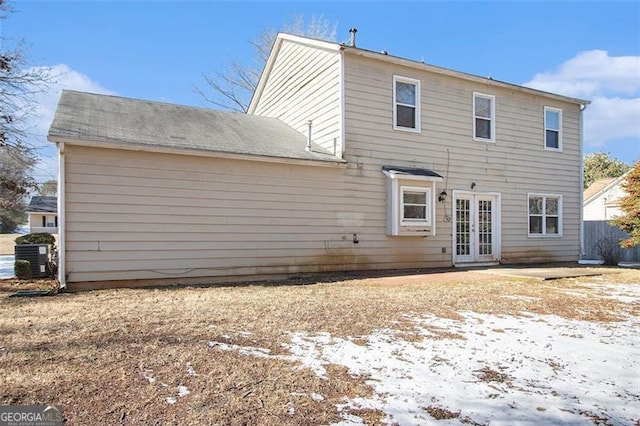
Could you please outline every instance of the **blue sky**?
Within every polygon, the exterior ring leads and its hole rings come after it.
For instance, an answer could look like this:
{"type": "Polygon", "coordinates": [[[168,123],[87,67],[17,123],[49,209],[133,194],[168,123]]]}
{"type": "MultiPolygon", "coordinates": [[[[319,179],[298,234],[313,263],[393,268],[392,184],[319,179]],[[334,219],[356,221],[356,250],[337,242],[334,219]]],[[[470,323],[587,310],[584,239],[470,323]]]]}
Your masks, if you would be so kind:
{"type": "MultiPolygon", "coordinates": [[[[208,105],[194,90],[195,86],[205,87],[201,73],[213,73],[233,60],[250,61],[253,53],[248,42],[266,27],[277,29],[298,14],[308,18],[321,15],[337,25],[337,42],[348,41],[350,26],[358,27],[358,46],[373,50],[386,50],[391,54],[517,84],[521,84],[594,101],[585,113],[585,152],[608,151],[614,156],[630,164],[640,158],[640,2],[486,2],[329,2],[309,1],[299,2],[135,1],[13,1],[14,10],[1,25],[3,38],[14,40],[25,39],[30,65],[51,67],[59,75],[58,82],[47,95],[41,96],[34,138],[42,145],[61,88],[118,94],[122,96],[200,106],[208,105]]],[[[39,168],[40,180],[53,177],[55,172],[51,149],[43,149],[40,154],[45,158],[39,168]]]]}

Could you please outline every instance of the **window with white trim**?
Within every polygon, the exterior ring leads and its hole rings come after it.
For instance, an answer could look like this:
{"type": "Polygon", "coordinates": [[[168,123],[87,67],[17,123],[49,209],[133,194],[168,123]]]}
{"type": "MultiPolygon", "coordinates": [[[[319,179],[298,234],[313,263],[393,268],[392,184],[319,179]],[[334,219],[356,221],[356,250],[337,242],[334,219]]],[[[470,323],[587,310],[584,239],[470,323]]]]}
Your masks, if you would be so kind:
{"type": "Polygon", "coordinates": [[[404,226],[429,226],[431,223],[430,204],[431,196],[431,189],[426,187],[404,186],[400,186],[401,196],[401,224],[404,226]]]}
{"type": "Polygon", "coordinates": [[[431,170],[385,166],[382,171],[387,177],[387,234],[393,236],[423,236],[436,235],[436,215],[435,206],[436,182],[442,182],[444,178],[431,170]]]}
{"type": "Polygon", "coordinates": [[[393,120],[394,129],[416,132],[420,132],[420,81],[414,79],[393,75],[393,97],[394,101],[393,120]]]}
{"type": "Polygon", "coordinates": [[[474,92],[473,95],[473,139],[478,141],[491,142],[495,142],[495,96],[474,92]]]}
{"type": "Polygon", "coordinates": [[[544,138],[545,142],[545,150],[560,151],[562,150],[562,111],[563,110],[544,106],[544,125],[545,133],[544,138]]]}
{"type": "Polygon", "coordinates": [[[549,194],[528,194],[528,232],[529,236],[562,236],[562,196],[549,194]]]}

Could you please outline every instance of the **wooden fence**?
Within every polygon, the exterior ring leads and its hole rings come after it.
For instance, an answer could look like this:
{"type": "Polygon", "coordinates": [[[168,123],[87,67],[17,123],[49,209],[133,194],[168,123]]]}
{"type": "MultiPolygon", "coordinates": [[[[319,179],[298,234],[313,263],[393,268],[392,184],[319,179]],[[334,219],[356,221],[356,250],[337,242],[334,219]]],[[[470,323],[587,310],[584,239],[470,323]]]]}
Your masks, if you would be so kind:
{"type": "MultiPolygon", "coordinates": [[[[586,254],[584,260],[602,260],[602,257],[599,253],[598,246],[598,242],[607,239],[615,242],[628,237],[628,234],[615,227],[610,226],[607,221],[584,221],[584,249],[586,254]]],[[[622,249],[620,260],[622,262],[640,262],[640,246],[630,249],[622,249]]]]}

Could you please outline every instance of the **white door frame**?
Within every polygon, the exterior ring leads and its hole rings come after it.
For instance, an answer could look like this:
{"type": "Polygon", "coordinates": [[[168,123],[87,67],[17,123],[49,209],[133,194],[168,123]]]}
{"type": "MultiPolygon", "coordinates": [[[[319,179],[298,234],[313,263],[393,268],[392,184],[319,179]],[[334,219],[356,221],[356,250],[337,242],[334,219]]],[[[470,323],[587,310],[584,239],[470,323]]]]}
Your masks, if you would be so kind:
{"type": "Polygon", "coordinates": [[[452,190],[452,250],[453,265],[464,264],[476,264],[487,263],[494,264],[500,261],[501,255],[501,193],[497,192],[483,192],[459,190],[452,190]],[[457,259],[456,236],[457,231],[456,214],[456,204],[457,198],[471,198],[471,204],[472,218],[475,226],[475,221],[477,217],[476,210],[477,200],[484,198],[494,200],[494,207],[492,210],[493,215],[492,240],[492,259],[479,261],[477,257],[478,250],[475,241],[478,239],[477,232],[472,232],[472,236],[475,244],[471,244],[474,248],[471,259],[467,261],[460,261],[457,259]]]}

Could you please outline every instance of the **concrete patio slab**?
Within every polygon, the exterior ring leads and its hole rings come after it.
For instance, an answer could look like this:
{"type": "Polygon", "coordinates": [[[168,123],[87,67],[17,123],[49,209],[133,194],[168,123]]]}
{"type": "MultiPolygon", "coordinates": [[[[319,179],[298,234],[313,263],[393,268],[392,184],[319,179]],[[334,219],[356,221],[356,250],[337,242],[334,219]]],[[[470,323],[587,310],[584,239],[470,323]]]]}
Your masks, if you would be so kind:
{"type": "Polygon", "coordinates": [[[543,280],[550,280],[566,278],[571,278],[589,276],[596,276],[611,273],[616,273],[616,269],[599,268],[575,266],[536,266],[532,267],[526,266],[515,266],[511,267],[498,267],[476,270],[479,274],[486,274],[510,277],[531,278],[535,278],[543,280]]]}

